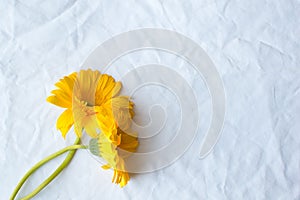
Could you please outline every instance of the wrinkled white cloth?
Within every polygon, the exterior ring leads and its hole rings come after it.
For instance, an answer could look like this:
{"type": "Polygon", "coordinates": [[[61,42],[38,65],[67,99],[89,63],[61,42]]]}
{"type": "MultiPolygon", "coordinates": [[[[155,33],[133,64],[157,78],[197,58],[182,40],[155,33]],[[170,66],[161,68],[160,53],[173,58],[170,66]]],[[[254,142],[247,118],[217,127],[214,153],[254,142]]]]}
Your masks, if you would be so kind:
{"type": "MultiPolygon", "coordinates": [[[[55,127],[56,119],[63,110],[44,101],[60,77],[81,69],[81,64],[96,47],[106,40],[117,34],[134,29],[149,27],[169,29],[181,33],[195,41],[204,49],[215,64],[223,80],[226,93],[226,117],[222,134],[212,153],[204,159],[199,159],[199,147],[209,124],[211,115],[209,94],[201,78],[183,64],[181,60],[165,53],[154,52],[150,50],[137,52],[119,59],[109,70],[118,80],[124,72],[116,67],[136,66],[149,63],[161,63],[167,65],[175,65],[176,70],[183,75],[196,91],[202,118],[196,139],[186,153],[173,164],[163,169],[150,173],[133,175],[127,186],[122,189],[111,183],[113,172],[101,170],[99,163],[84,150],[78,151],[68,168],[33,199],[135,199],[300,199],[300,139],[299,135],[300,123],[300,27],[300,2],[296,0],[238,1],[234,0],[174,1],[169,0],[137,1],[122,1],[108,0],[96,1],[54,0],[50,1],[32,0],[0,0],[0,142],[0,199],[7,199],[20,179],[31,166],[44,157],[72,143],[75,137],[71,130],[65,141],[55,127]]],[[[176,114],[169,115],[164,132],[168,138],[178,125],[178,105],[172,94],[152,85],[136,95],[137,106],[157,101],[169,102],[169,110],[176,114]],[[155,95],[149,102],[149,95],[159,92],[165,95],[155,95]]],[[[31,177],[21,190],[19,197],[26,195],[42,182],[58,165],[62,160],[63,156],[46,165],[31,177]]]]}

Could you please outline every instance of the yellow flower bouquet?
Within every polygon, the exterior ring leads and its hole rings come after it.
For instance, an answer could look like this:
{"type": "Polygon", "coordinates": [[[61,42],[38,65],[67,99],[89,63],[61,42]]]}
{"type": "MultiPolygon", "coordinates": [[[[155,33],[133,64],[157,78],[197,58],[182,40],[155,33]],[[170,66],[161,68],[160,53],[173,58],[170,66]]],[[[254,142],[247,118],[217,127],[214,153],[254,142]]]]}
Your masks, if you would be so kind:
{"type": "Polygon", "coordinates": [[[20,189],[27,179],[40,167],[49,161],[66,152],[69,152],[62,164],[41,184],[31,193],[22,199],[30,199],[38,193],[52,181],[71,161],[77,149],[89,149],[93,154],[101,157],[108,163],[102,166],[103,169],[113,169],[114,171],[112,182],[118,184],[122,187],[128,183],[130,177],[126,169],[126,164],[124,159],[128,154],[124,155],[123,151],[130,153],[135,152],[138,145],[137,133],[131,130],[131,124],[134,113],[134,104],[128,96],[123,96],[119,95],[122,86],[121,82],[116,82],[112,76],[88,69],[73,73],[60,79],[55,85],[56,89],[52,91],[52,95],[47,98],[48,102],[65,109],[57,120],[56,126],[64,138],[74,124],[74,131],[77,137],[74,145],[69,146],[45,158],[32,167],[24,176],[20,181],[10,197],[11,200],[14,200],[20,189]],[[81,144],[81,138],[84,132],[91,138],[88,146],[81,144]]]}

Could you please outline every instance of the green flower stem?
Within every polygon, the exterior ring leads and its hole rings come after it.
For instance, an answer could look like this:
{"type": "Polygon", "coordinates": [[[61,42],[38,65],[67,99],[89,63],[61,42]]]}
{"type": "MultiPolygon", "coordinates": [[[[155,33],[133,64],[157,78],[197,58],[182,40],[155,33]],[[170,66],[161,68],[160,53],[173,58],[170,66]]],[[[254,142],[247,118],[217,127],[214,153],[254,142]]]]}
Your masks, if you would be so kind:
{"type": "Polygon", "coordinates": [[[70,151],[69,153],[63,162],[52,175],[51,175],[37,188],[31,193],[25,197],[24,198],[24,199],[28,199],[33,197],[35,195],[40,191],[54,179],[71,161],[77,149],[83,149],[87,148],[86,146],[82,145],[77,145],[80,144],[80,140],[81,139],[77,138],[74,144],[75,145],[68,146],[45,158],[34,165],[23,177],[20,181],[17,186],[14,190],[9,200],[13,200],[16,196],[22,186],[29,177],[32,174],[39,168],[46,163],[51,160],[64,153],[68,151],[70,151]]]}

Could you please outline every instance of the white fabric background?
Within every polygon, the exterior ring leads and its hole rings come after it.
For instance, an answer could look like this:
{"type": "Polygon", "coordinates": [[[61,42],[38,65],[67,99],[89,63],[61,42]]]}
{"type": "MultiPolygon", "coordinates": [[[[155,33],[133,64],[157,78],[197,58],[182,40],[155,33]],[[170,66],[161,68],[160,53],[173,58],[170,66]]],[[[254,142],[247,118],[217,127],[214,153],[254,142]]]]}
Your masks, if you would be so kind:
{"type": "MultiPolygon", "coordinates": [[[[79,151],[67,169],[34,199],[214,199],[300,199],[300,139],[299,135],[300,123],[300,39],[300,2],[296,0],[265,0],[241,1],[233,0],[173,1],[169,0],[137,1],[116,1],[112,0],[92,1],[43,0],[19,1],[0,0],[0,142],[0,199],[7,199],[19,180],[30,167],[44,157],[74,142],[74,135],[71,131],[65,141],[55,127],[55,121],[63,109],[48,104],[45,100],[59,78],[79,69],[84,60],[99,44],[117,34],[134,29],[148,27],[164,28],[177,31],[196,41],[208,54],[215,64],[223,79],[227,97],[227,114],[222,135],[214,150],[209,156],[202,160],[197,157],[202,139],[209,124],[210,103],[208,94],[202,80],[180,61],[168,55],[144,51],[131,55],[116,62],[116,66],[136,66],[149,63],[161,63],[172,65],[192,84],[197,92],[202,119],[196,140],[188,151],[173,165],[152,173],[134,175],[127,186],[122,189],[111,183],[112,171],[103,171],[99,164],[84,151],[79,151]]],[[[46,178],[61,161],[62,157],[42,168],[26,183],[19,196],[27,194],[46,178]]],[[[169,133],[176,128],[177,120],[176,115],[171,115],[165,132],[169,133]]],[[[160,101],[170,101],[171,111],[177,112],[176,102],[172,101],[172,95],[166,94],[160,101]]],[[[151,87],[141,93],[137,101],[142,104],[149,94],[151,87]]],[[[111,73],[118,79],[122,73],[112,66],[111,73]]]]}

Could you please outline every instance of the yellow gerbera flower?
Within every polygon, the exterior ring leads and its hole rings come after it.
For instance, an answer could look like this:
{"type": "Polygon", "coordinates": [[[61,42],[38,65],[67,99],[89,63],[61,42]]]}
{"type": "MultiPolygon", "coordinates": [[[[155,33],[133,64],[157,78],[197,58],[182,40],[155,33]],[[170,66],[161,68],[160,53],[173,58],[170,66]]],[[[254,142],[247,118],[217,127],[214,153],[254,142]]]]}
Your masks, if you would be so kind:
{"type": "Polygon", "coordinates": [[[107,164],[102,166],[103,169],[108,169],[113,168],[114,170],[114,174],[112,180],[112,182],[120,185],[120,187],[121,187],[125,186],[130,179],[130,177],[127,171],[126,170],[124,158],[128,156],[127,152],[135,152],[138,145],[137,137],[132,135],[130,135],[124,132],[120,129],[118,129],[118,131],[122,138],[121,141],[121,145],[117,146],[109,142],[106,137],[105,134],[101,133],[98,138],[99,150],[100,156],[106,160],[107,164]],[[123,151],[120,150],[122,149],[123,151]]]}
{"type": "MultiPolygon", "coordinates": [[[[52,91],[52,96],[47,97],[47,101],[51,103],[67,109],[60,115],[57,121],[57,129],[61,131],[63,137],[65,137],[67,133],[74,123],[74,130],[78,137],[81,137],[83,128],[91,137],[97,137],[97,130],[104,126],[102,121],[97,120],[106,117],[106,113],[101,113],[104,111],[113,113],[110,109],[132,109],[132,105],[129,101],[127,97],[117,96],[121,88],[121,83],[116,81],[110,76],[106,74],[102,74],[98,71],[94,71],[90,70],[82,70],[78,73],[73,73],[65,77],[55,84],[58,89],[52,91]],[[124,106],[124,108],[120,107],[124,106]]],[[[104,131],[108,134],[107,137],[116,144],[120,143],[117,134],[117,123],[114,119],[114,116],[110,116],[110,131],[104,131]]],[[[131,122],[122,122],[126,124],[131,122]]],[[[126,119],[130,121],[130,117],[126,119]]],[[[127,112],[133,112],[132,110],[127,112]]]]}

